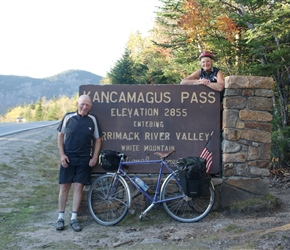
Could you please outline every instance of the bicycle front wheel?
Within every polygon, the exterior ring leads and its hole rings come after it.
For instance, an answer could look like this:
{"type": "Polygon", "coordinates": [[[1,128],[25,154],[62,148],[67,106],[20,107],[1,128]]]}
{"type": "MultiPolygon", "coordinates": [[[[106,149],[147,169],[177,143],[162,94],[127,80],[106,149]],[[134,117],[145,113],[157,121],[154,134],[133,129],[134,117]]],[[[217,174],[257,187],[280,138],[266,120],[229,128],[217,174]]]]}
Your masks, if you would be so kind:
{"type": "Polygon", "coordinates": [[[91,214],[95,221],[102,225],[107,226],[115,225],[121,221],[126,215],[128,211],[130,204],[130,191],[126,182],[123,178],[115,174],[104,174],[96,179],[92,184],[89,190],[88,197],[88,207],[91,214]]]}
{"type": "Polygon", "coordinates": [[[170,216],[178,221],[188,223],[192,222],[196,222],[200,220],[206,216],[210,211],[214,203],[214,190],[212,182],[209,189],[205,195],[200,196],[196,198],[192,198],[185,195],[181,187],[177,182],[175,178],[179,179],[178,170],[167,177],[162,186],[161,193],[161,199],[171,199],[168,201],[163,202],[163,206],[166,211],[170,216]],[[180,197],[175,199],[174,197],[180,197]]]}

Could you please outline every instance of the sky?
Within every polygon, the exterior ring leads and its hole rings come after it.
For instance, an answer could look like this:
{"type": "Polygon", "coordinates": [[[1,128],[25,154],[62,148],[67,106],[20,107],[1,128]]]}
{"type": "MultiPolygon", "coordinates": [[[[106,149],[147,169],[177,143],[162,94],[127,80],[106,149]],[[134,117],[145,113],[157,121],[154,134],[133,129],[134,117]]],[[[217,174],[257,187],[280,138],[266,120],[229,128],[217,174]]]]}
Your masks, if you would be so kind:
{"type": "Polygon", "coordinates": [[[134,33],[138,30],[144,36],[148,35],[149,30],[153,28],[156,8],[161,3],[157,0],[0,0],[0,75],[8,75],[27,76],[35,78],[42,78],[49,77],[68,70],[85,70],[101,76],[106,76],[106,74],[123,55],[130,33],[134,33]]]}

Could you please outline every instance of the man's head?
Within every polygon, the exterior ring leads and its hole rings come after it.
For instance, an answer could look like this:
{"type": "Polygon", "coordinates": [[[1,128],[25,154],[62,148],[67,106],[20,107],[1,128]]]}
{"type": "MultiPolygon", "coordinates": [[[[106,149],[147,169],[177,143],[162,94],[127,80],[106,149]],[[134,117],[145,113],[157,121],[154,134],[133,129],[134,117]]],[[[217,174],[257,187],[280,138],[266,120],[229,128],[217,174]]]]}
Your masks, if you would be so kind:
{"type": "Polygon", "coordinates": [[[88,115],[89,112],[92,106],[92,103],[90,97],[87,95],[81,95],[78,100],[77,104],[78,110],[78,114],[82,116],[84,116],[88,115]]]}

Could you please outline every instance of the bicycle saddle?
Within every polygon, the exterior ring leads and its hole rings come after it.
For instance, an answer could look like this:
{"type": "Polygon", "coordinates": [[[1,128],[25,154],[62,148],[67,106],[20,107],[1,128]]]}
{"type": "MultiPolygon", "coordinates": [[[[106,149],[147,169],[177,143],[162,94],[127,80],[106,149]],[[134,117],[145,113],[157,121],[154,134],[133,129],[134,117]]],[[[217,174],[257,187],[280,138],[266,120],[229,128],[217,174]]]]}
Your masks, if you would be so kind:
{"type": "Polygon", "coordinates": [[[170,155],[176,151],[174,150],[170,151],[160,152],[156,152],[153,154],[160,156],[162,158],[166,158],[170,155]]]}

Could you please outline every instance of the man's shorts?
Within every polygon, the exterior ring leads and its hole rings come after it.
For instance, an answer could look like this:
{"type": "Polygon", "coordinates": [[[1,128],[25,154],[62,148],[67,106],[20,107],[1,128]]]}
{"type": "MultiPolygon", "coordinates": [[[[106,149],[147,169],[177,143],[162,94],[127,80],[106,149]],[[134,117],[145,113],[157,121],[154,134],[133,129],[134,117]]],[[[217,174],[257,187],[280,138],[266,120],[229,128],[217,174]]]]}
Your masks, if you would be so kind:
{"type": "Polygon", "coordinates": [[[90,157],[85,157],[77,158],[69,157],[69,165],[66,169],[61,165],[60,164],[59,180],[59,184],[70,183],[75,183],[73,182],[80,183],[86,185],[90,185],[91,173],[91,168],[89,165],[90,157]]]}

